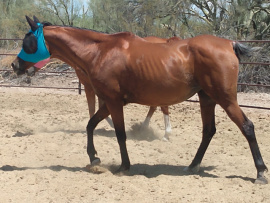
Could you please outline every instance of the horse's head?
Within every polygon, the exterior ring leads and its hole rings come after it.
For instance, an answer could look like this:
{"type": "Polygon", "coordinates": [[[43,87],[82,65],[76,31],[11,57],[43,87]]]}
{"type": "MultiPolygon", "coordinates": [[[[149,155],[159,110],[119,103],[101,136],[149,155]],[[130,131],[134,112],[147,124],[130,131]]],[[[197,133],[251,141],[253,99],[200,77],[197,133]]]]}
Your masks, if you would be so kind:
{"type": "Polygon", "coordinates": [[[20,52],[16,58],[12,63],[11,65],[15,73],[18,75],[24,74],[28,68],[29,68],[38,62],[50,57],[50,54],[47,48],[44,37],[43,32],[43,24],[40,23],[38,19],[34,16],[34,20],[30,19],[27,15],[26,17],[27,21],[31,28],[30,30],[25,36],[23,40],[22,48],[20,52]]]}

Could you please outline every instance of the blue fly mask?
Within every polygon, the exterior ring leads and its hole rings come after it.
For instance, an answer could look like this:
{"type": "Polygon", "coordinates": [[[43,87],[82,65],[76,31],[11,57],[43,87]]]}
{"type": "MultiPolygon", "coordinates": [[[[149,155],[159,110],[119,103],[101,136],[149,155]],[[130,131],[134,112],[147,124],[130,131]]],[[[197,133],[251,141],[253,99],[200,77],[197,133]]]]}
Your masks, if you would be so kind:
{"type": "Polygon", "coordinates": [[[50,57],[50,54],[46,46],[43,31],[43,26],[41,23],[37,23],[37,24],[39,27],[34,31],[30,30],[29,33],[33,33],[37,40],[37,49],[35,53],[31,53],[31,54],[25,52],[23,48],[21,50],[19,54],[18,53],[18,57],[26,61],[34,63],[41,61],[50,57]]]}

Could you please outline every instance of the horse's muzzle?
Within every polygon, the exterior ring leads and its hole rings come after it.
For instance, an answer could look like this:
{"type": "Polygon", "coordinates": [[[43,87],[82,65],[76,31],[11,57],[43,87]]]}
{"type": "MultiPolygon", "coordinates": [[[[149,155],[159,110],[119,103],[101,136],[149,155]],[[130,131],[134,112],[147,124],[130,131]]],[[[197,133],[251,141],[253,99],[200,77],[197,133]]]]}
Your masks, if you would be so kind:
{"type": "Polygon", "coordinates": [[[25,70],[21,70],[18,66],[17,67],[15,63],[12,63],[11,66],[12,67],[14,72],[18,75],[22,75],[25,74],[25,70]]]}
{"type": "Polygon", "coordinates": [[[12,67],[14,72],[18,75],[20,75],[25,74],[25,70],[21,70],[19,67],[19,63],[17,62],[18,63],[14,62],[12,64],[11,62],[11,67],[12,67]]]}

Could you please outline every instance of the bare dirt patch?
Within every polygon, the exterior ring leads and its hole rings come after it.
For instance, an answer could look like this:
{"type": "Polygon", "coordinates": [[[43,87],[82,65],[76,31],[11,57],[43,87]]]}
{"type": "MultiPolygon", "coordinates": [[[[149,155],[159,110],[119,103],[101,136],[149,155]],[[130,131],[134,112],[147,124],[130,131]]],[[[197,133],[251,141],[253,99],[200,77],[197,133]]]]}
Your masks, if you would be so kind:
{"type": "MultiPolygon", "coordinates": [[[[126,202],[266,202],[270,201],[269,185],[253,185],[256,175],[256,171],[247,141],[221,108],[217,106],[216,113],[217,132],[210,145],[203,160],[200,172],[196,174],[188,174],[183,169],[190,164],[199,146],[202,128],[198,103],[185,102],[170,107],[172,127],[172,134],[170,143],[161,141],[164,131],[163,114],[158,110],[154,115],[150,123],[151,128],[138,133],[138,126],[144,119],[149,107],[133,104],[128,105],[124,108],[128,141],[127,145],[132,166],[129,172],[119,175],[112,174],[120,163],[120,153],[113,129],[103,120],[97,127],[94,137],[95,145],[101,160],[100,168],[95,168],[89,171],[86,166],[90,163],[86,151],[86,133],[85,129],[89,118],[86,100],[84,95],[78,95],[77,91],[22,88],[0,88],[0,126],[0,157],[0,186],[1,202],[126,202]]],[[[266,165],[269,166],[270,154],[269,140],[270,124],[270,111],[242,108],[254,124],[258,142],[266,165]]],[[[265,106],[269,108],[270,94],[246,94],[240,93],[238,97],[241,104],[265,106]]]]}

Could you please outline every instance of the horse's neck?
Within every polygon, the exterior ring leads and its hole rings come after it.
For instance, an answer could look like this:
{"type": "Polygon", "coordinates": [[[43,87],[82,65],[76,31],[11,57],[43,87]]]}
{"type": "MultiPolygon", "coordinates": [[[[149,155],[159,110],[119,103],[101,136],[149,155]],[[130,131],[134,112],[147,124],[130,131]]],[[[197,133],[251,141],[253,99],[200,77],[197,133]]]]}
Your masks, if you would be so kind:
{"type": "Polygon", "coordinates": [[[44,35],[45,39],[49,46],[49,50],[53,58],[57,58],[67,63],[73,67],[83,67],[83,65],[86,61],[85,60],[89,60],[90,58],[95,57],[96,49],[96,43],[101,42],[107,39],[107,35],[105,34],[93,31],[87,30],[78,29],[69,27],[59,27],[55,26],[53,27],[45,27],[44,31],[44,35]],[[85,56],[87,52],[87,59],[85,56]]]}

